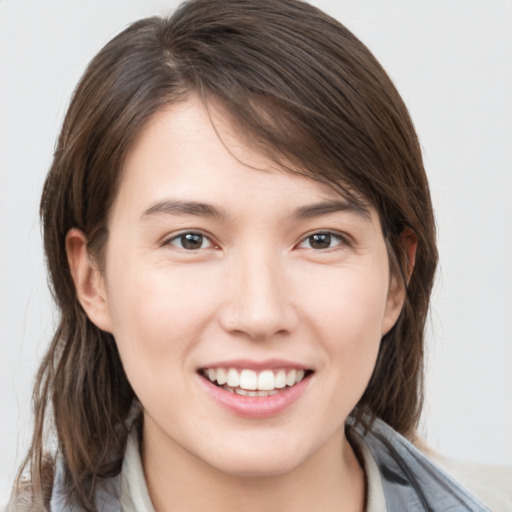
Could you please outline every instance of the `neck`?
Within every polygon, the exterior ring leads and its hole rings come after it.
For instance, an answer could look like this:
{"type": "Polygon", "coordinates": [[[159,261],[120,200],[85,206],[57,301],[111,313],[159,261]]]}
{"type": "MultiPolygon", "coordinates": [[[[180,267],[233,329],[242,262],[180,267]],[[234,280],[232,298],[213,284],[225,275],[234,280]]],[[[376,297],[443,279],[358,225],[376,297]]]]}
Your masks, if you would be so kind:
{"type": "Polygon", "coordinates": [[[259,476],[242,476],[224,472],[206,463],[174,443],[164,434],[147,436],[145,427],[142,449],[142,460],[150,497],[157,512],[219,512],[229,510],[242,510],[246,512],[259,512],[263,510],[271,512],[308,512],[312,510],[358,512],[364,511],[365,491],[364,473],[344,433],[339,431],[305,461],[287,471],[278,474],[259,476]]]}

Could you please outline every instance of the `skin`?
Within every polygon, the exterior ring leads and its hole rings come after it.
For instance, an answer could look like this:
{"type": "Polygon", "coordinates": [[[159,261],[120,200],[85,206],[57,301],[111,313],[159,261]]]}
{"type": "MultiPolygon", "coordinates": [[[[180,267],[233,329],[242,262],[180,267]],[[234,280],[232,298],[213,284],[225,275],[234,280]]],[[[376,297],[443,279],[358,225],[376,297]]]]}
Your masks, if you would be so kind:
{"type": "Polygon", "coordinates": [[[211,121],[200,99],[193,97],[154,115],[128,153],[119,192],[108,220],[109,237],[101,273],[87,252],[85,235],[74,228],[67,236],[68,255],[80,302],[93,322],[115,337],[127,376],[144,409],[142,459],[150,495],[157,511],[241,510],[246,511],[364,510],[365,476],[344,433],[344,422],[366,388],[377,357],[381,337],[395,324],[404,298],[403,287],[390,278],[387,253],[377,212],[369,206],[367,216],[347,208],[304,217],[297,216],[301,208],[344,200],[333,189],[307,178],[286,173],[244,143],[217,109],[211,110],[211,121]],[[272,418],[244,418],[222,407],[204,390],[197,370],[217,361],[235,359],[258,361],[276,357],[299,363],[314,371],[301,398],[272,418]],[[205,215],[205,211],[178,211],[168,203],[177,201],[207,204],[221,215],[205,215]],[[197,249],[184,249],[182,235],[190,231],[204,235],[197,249]],[[312,244],[312,233],[334,233],[324,249],[312,244]]]}

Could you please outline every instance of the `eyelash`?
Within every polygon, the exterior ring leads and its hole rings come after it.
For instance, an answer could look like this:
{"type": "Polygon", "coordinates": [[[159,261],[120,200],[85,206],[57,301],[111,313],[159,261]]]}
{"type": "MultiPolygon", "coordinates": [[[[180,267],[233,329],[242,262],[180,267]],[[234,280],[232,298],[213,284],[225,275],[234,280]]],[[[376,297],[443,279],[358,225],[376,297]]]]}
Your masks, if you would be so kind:
{"type": "Polygon", "coordinates": [[[195,252],[201,249],[211,248],[216,247],[209,236],[201,232],[195,231],[185,231],[187,232],[182,232],[164,241],[162,245],[168,245],[177,247],[184,251],[191,252],[195,252]],[[201,237],[202,241],[208,241],[210,245],[207,247],[202,247],[194,248],[188,248],[184,247],[182,242],[180,245],[173,242],[179,241],[181,238],[183,242],[183,239],[188,236],[195,237],[201,237]]]}
{"type": "MultiPolygon", "coordinates": [[[[341,246],[351,246],[350,242],[347,237],[338,233],[330,231],[317,231],[308,235],[297,244],[297,247],[307,249],[311,249],[315,251],[326,251],[341,246]],[[320,237],[325,237],[329,244],[328,247],[315,248],[310,245],[315,236],[319,242],[320,237]],[[335,246],[330,246],[330,244],[333,240],[337,242],[335,246]],[[309,241],[309,247],[304,247],[304,244],[309,241]]],[[[164,241],[162,245],[168,245],[178,247],[178,248],[187,252],[195,252],[204,249],[214,248],[215,245],[209,236],[199,231],[186,231],[173,236],[170,238],[164,241]],[[187,237],[201,237],[201,247],[189,248],[184,247],[183,240],[187,237]],[[203,241],[208,241],[209,245],[208,247],[202,247],[203,241]],[[178,245],[176,242],[180,240],[183,241],[178,245]]]]}
{"type": "Polygon", "coordinates": [[[297,246],[301,248],[311,249],[317,251],[325,251],[336,248],[340,246],[349,246],[351,245],[347,237],[339,233],[331,231],[317,231],[306,236],[297,246]],[[317,248],[311,247],[311,242],[314,237],[320,237],[325,236],[329,242],[333,241],[333,240],[337,242],[336,245],[322,248],[317,248]],[[308,240],[310,247],[302,247],[308,240]]]}

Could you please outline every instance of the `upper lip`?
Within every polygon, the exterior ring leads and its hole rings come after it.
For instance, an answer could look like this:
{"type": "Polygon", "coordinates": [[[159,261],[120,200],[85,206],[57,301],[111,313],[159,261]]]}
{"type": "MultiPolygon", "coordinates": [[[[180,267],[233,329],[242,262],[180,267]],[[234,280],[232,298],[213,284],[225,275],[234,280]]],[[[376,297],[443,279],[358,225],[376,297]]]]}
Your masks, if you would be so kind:
{"type": "Polygon", "coordinates": [[[311,370],[311,367],[294,361],[275,358],[262,360],[258,361],[259,360],[240,358],[242,359],[235,359],[216,361],[203,365],[198,369],[213,368],[220,368],[251,369],[255,371],[269,369],[280,369],[287,368],[307,370],[311,370]]]}

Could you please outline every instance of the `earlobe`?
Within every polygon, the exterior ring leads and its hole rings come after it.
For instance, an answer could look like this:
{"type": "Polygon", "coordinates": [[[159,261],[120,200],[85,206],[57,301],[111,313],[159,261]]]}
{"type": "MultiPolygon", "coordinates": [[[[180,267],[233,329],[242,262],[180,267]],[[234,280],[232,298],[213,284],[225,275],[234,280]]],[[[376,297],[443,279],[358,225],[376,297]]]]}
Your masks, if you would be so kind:
{"type": "Polygon", "coordinates": [[[111,322],[104,280],[103,276],[89,255],[87,248],[87,240],[85,234],[77,228],[73,228],[67,233],[66,240],[66,249],[68,262],[75,287],[78,300],[89,318],[96,326],[105,331],[111,332],[111,322]]]}

